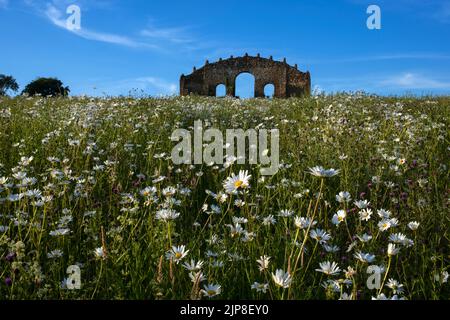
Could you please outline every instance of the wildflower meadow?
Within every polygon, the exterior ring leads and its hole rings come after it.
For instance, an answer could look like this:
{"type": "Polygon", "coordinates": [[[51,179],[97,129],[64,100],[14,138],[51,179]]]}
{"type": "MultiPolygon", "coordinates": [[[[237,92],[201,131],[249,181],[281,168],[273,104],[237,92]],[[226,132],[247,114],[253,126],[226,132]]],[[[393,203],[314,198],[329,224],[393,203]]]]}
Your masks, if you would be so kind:
{"type": "MultiPolygon", "coordinates": [[[[280,100],[194,97],[142,98],[135,97],[109,98],[72,97],[68,98],[21,97],[0,99],[0,299],[273,299],[277,300],[334,299],[368,300],[373,299],[450,299],[450,241],[449,146],[450,99],[443,97],[381,97],[356,93],[280,100]],[[239,157],[223,155],[223,163],[173,163],[172,152],[177,143],[170,138],[175,129],[194,130],[194,121],[201,121],[205,129],[277,129],[279,133],[279,161],[276,175],[261,175],[261,164],[239,163],[239,157]]],[[[255,146],[248,144],[246,152],[255,146]]]]}

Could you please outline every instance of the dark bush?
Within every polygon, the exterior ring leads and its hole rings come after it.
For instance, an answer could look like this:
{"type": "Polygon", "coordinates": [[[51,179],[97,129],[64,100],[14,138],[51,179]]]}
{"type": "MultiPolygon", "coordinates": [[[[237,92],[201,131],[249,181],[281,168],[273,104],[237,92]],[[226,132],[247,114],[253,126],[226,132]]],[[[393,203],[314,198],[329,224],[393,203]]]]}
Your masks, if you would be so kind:
{"type": "Polygon", "coordinates": [[[70,91],[69,87],[64,87],[63,83],[59,80],[55,78],[38,78],[27,85],[23,91],[25,93],[31,96],[38,94],[45,96],[67,96],[70,91]]]}

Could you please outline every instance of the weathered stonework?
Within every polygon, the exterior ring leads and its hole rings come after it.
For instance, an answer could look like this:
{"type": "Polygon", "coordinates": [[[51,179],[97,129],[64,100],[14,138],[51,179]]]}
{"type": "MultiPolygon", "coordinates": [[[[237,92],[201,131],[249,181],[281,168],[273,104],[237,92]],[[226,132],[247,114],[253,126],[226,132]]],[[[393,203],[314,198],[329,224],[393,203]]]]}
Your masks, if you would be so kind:
{"type": "Polygon", "coordinates": [[[213,64],[206,61],[204,66],[198,70],[194,67],[193,73],[189,75],[182,75],[180,79],[180,95],[184,96],[192,94],[208,96],[216,96],[216,90],[217,86],[223,84],[226,88],[226,95],[235,97],[236,87],[236,78],[242,73],[250,73],[255,77],[254,94],[255,97],[265,97],[264,93],[264,89],[267,84],[274,84],[274,97],[278,98],[297,97],[306,95],[310,95],[311,87],[310,72],[304,73],[298,70],[296,65],[293,67],[287,64],[285,58],[283,62],[275,61],[271,57],[268,59],[259,56],[254,57],[246,54],[244,57],[231,57],[225,60],[221,59],[213,64]]]}

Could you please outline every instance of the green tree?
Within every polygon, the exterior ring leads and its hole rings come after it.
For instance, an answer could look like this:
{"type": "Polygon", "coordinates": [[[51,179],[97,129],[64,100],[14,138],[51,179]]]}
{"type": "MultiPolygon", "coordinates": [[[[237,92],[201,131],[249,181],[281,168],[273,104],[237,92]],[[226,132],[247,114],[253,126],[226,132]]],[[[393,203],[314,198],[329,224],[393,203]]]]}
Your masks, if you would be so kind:
{"type": "Polygon", "coordinates": [[[25,93],[31,96],[38,94],[45,96],[67,96],[70,91],[69,87],[65,87],[61,81],[55,78],[38,78],[27,85],[23,91],[25,93]]]}
{"type": "Polygon", "coordinates": [[[19,87],[16,81],[12,76],[8,76],[1,74],[0,77],[0,96],[5,96],[8,90],[10,90],[16,92],[19,88],[19,87]]]}

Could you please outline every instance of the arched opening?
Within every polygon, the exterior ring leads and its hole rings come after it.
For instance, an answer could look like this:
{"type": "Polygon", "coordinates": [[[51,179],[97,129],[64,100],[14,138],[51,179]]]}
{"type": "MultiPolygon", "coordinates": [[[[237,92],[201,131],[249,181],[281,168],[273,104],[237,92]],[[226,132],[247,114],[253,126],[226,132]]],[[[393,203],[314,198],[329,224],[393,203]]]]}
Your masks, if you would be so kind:
{"type": "Polygon", "coordinates": [[[241,73],[236,77],[235,86],[236,89],[235,96],[241,98],[245,99],[250,98],[254,98],[255,94],[255,79],[253,75],[249,73],[241,73]]]}
{"type": "Polygon", "coordinates": [[[275,93],[275,88],[273,84],[267,84],[266,86],[265,84],[264,90],[264,94],[266,98],[273,98],[275,93]]]}
{"type": "Polygon", "coordinates": [[[220,84],[216,86],[216,97],[225,97],[226,95],[226,86],[224,84],[220,84]]]}

